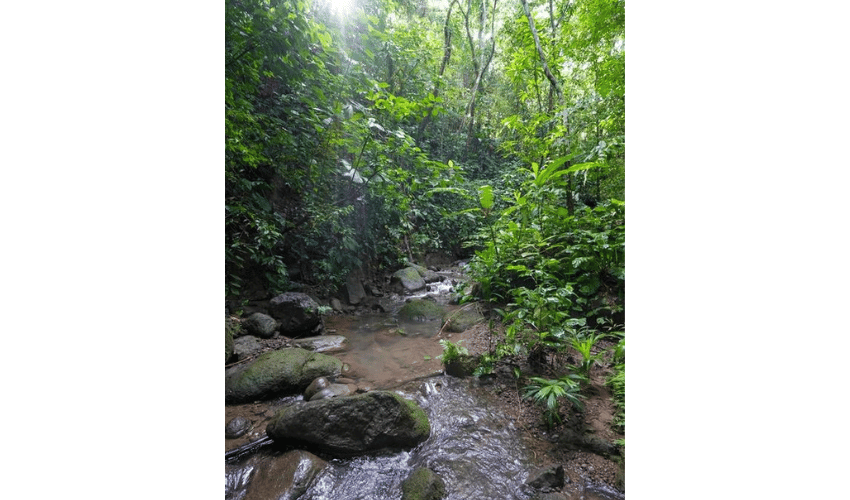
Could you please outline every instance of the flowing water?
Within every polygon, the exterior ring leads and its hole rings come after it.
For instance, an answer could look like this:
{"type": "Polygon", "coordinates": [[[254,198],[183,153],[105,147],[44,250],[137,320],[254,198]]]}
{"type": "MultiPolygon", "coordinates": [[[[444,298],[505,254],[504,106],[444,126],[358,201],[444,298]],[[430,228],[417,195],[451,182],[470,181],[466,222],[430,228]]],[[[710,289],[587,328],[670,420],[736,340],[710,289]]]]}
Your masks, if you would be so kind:
{"type": "MultiPolygon", "coordinates": [[[[299,496],[281,497],[304,500],[397,500],[401,498],[401,484],[417,467],[428,467],[446,482],[447,499],[529,499],[532,492],[524,484],[533,467],[514,422],[500,411],[491,398],[490,389],[475,378],[453,378],[439,373],[441,366],[438,356],[443,350],[435,337],[447,338],[446,333],[440,333],[441,321],[414,323],[400,323],[394,315],[408,297],[393,297],[387,313],[361,316],[336,316],[327,326],[349,339],[344,351],[330,353],[345,362],[349,371],[343,375],[357,380],[359,385],[379,389],[391,389],[419,404],[430,418],[431,435],[425,442],[410,450],[344,459],[323,456],[329,465],[315,477],[308,490],[299,496]]],[[[245,497],[252,476],[264,461],[273,461],[284,452],[267,448],[233,463],[226,464],[226,500],[240,500],[245,497]]],[[[438,303],[446,304],[450,286],[445,281],[430,292],[438,303]]]]}

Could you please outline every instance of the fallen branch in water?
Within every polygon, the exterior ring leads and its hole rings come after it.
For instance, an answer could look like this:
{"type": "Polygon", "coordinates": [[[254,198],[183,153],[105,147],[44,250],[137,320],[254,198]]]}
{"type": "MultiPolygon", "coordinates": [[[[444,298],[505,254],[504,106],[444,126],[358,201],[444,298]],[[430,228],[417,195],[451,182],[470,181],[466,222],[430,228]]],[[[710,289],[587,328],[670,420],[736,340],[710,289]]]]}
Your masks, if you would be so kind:
{"type": "Polygon", "coordinates": [[[265,435],[264,437],[228,451],[225,455],[225,460],[228,461],[237,459],[245,455],[253,453],[262,447],[273,442],[271,438],[265,435]]]}

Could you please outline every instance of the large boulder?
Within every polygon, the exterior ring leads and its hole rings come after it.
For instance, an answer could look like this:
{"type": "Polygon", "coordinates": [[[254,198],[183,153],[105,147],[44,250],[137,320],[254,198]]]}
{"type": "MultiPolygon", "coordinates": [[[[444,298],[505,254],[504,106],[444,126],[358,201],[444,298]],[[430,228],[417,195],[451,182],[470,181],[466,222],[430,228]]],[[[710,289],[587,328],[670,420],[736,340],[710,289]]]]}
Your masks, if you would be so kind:
{"type": "Polygon", "coordinates": [[[431,283],[439,281],[443,281],[444,277],[436,272],[419,265],[410,262],[406,262],[407,266],[412,268],[416,270],[426,283],[431,283]]]}
{"type": "Polygon", "coordinates": [[[226,372],[225,388],[227,405],[272,398],[280,395],[301,393],[314,379],[324,376],[335,376],[341,373],[343,363],[335,357],[296,348],[291,348],[267,352],[249,364],[236,367],[226,372]]]}
{"type": "Polygon", "coordinates": [[[441,306],[430,300],[418,299],[413,299],[406,303],[398,312],[399,319],[406,321],[430,321],[440,319],[446,310],[441,306]]]}
{"type": "Polygon", "coordinates": [[[396,285],[400,284],[403,290],[407,292],[413,292],[424,289],[426,285],[425,281],[418,271],[413,267],[407,267],[396,272],[392,275],[391,282],[396,285]]]}
{"type": "Polygon", "coordinates": [[[445,329],[450,332],[460,333],[477,324],[483,322],[485,318],[477,309],[471,308],[467,308],[448,313],[443,316],[443,322],[446,324],[445,329]]]}
{"type": "Polygon", "coordinates": [[[322,399],[294,405],[282,409],[268,424],[266,432],[274,441],[303,443],[323,451],[345,456],[359,455],[371,451],[387,449],[412,448],[430,436],[430,423],[424,411],[414,403],[390,391],[375,391],[360,395],[322,399]]]}
{"type": "Polygon", "coordinates": [[[319,334],[323,328],[322,317],[319,311],[319,305],[308,295],[298,292],[287,292],[273,298],[269,303],[269,312],[271,316],[279,321],[281,334],[291,337],[299,337],[319,334]]]}
{"type": "Polygon", "coordinates": [[[266,500],[270,499],[283,500],[294,500],[302,496],[307,490],[317,474],[327,466],[327,462],[308,452],[300,450],[293,450],[273,459],[264,460],[257,468],[250,481],[244,500],[266,500]]]}
{"type": "Polygon", "coordinates": [[[347,279],[345,289],[348,303],[352,305],[357,305],[366,297],[366,293],[361,281],[355,273],[351,273],[347,279]]]}
{"type": "Polygon", "coordinates": [[[421,467],[414,470],[411,474],[402,484],[402,500],[440,500],[446,496],[445,482],[431,470],[425,467],[421,467]]]}

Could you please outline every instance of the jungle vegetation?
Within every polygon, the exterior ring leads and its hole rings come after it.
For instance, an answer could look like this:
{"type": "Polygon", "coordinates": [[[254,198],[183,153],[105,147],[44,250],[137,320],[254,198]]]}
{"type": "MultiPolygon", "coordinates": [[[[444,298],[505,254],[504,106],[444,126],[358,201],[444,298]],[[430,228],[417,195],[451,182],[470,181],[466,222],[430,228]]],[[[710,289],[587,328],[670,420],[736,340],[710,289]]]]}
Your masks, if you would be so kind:
{"type": "MultiPolygon", "coordinates": [[[[623,0],[226,0],[225,25],[225,295],[232,302],[262,298],[305,285],[325,293],[338,289],[353,270],[390,271],[431,251],[470,259],[471,282],[466,299],[487,302],[505,326],[505,340],[490,354],[539,356],[570,347],[588,353],[574,375],[592,369],[594,343],[605,337],[618,343],[618,370],[612,380],[618,395],[624,369],[625,198],[625,8],[623,0]]],[[[574,379],[537,380],[528,394],[572,394],[574,379]]]]}

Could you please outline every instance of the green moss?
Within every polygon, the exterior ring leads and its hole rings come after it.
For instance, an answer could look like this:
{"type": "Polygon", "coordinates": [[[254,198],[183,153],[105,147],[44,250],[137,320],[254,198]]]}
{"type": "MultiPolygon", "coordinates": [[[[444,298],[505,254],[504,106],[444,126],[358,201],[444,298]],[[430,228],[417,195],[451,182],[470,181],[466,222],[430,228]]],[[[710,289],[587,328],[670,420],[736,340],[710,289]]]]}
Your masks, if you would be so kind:
{"type": "Polygon", "coordinates": [[[445,311],[443,307],[430,300],[414,299],[404,305],[399,311],[398,315],[400,319],[408,321],[428,321],[440,319],[445,311]]]}
{"type": "Polygon", "coordinates": [[[408,478],[402,483],[402,500],[437,500],[442,498],[446,495],[444,482],[432,471],[427,468],[421,467],[414,470],[408,478]]]}
{"type": "Polygon", "coordinates": [[[426,439],[430,434],[431,430],[430,423],[427,416],[422,408],[418,406],[415,402],[406,399],[396,394],[393,394],[396,398],[405,403],[410,411],[410,416],[414,423],[414,429],[417,434],[425,437],[426,439]]]}
{"type": "Polygon", "coordinates": [[[338,375],[342,370],[343,366],[341,361],[333,357],[296,348],[288,348],[265,353],[260,356],[249,366],[233,378],[228,385],[228,392],[233,402],[259,398],[268,398],[284,393],[294,393],[303,391],[316,377],[338,375]]]}

